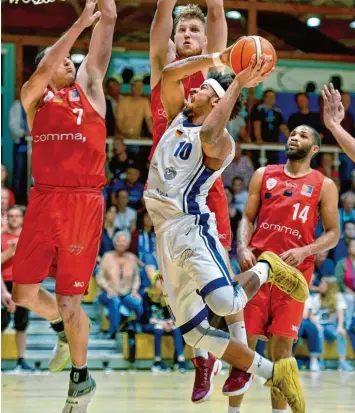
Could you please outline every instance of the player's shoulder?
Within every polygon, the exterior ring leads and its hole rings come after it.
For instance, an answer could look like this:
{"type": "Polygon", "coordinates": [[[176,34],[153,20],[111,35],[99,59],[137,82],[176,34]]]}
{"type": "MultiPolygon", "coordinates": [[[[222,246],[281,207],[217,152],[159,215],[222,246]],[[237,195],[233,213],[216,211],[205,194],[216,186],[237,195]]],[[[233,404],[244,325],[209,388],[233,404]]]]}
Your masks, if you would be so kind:
{"type": "MultiPolygon", "coordinates": [[[[335,191],[338,192],[337,186],[333,180],[327,177],[323,176],[322,188],[322,192],[325,193],[329,193],[330,190],[331,192],[331,193],[335,191]]],[[[317,172],[322,175],[319,171],[315,171],[317,172]]]]}

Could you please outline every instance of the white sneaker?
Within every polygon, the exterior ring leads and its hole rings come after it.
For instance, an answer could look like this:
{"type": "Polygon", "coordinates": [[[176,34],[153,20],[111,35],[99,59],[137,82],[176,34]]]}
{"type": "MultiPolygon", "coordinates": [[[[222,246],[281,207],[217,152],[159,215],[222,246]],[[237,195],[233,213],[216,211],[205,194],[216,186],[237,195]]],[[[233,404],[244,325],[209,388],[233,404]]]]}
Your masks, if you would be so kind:
{"type": "Polygon", "coordinates": [[[64,342],[58,338],[57,342],[53,350],[51,359],[50,359],[48,367],[51,372],[56,373],[61,371],[70,363],[71,359],[70,351],[68,343],[64,342]]]}
{"type": "Polygon", "coordinates": [[[310,364],[310,371],[314,372],[318,372],[320,371],[320,367],[318,359],[314,358],[316,359],[311,359],[310,364]]]}
{"type": "Polygon", "coordinates": [[[70,379],[70,381],[68,394],[65,406],[61,413],[87,413],[87,408],[95,392],[96,388],[96,384],[93,378],[90,376],[85,382],[78,384],[73,383],[70,379]]]}

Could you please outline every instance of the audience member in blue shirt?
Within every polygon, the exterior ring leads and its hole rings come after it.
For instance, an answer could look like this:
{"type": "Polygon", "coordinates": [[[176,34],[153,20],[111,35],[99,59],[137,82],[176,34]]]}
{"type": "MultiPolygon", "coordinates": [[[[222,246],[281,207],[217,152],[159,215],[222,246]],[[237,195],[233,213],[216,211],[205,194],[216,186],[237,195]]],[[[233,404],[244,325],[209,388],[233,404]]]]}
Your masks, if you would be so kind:
{"type": "Polygon", "coordinates": [[[99,252],[99,260],[106,252],[114,250],[113,238],[117,230],[114,224],[116,218],[117,210],[116,206],[111,206],[107,211],[105,215],[104,224],[104,228],[103,230],[101,244],[99,252]]]}
{"type": "Polygon", "coordinates": [[[343,224],[343,229],[344,237],[340,239],[338,243],[334,249],[332,250],[332,254],[334,262],[336,263],[340,260],[346,257],[348,252],[348,246],[349,242],[351,239],[355,239],[355,221],[348,221],[343,224]]]}
{"type": "MultiPolygon", "coordinates": [[[[340,228],[342,229],[345,222],[351,221],[355,221],[355,195],[352,191],[348,191],[341,195],[341,202],[343,207],[339,209],[340,224],[340,228]]],[[[342,231],[341,238],[342,236],[343,238],[344,234],[342,231]]]]}
{"type": "Polygon", "coordinates": [[[129,195],[129,201],[128,206],[138,211],[142,206],[142,200],[144,188],[144,184],[138,180],[140,176],[140,171],[135,167],[131,166],[126,169],[126,179],[122,180],[114,181],[112,185],[112,193],[114,197],[119,190],[124,189],[128,191],[129,195]]]}
{"type": "Polygon", "coordinates": [[[131,250],[137,255],[140,260],[143,260],[143,256],[148,253],[155,255],[156,237],[154,230],[152,221],[147,211],[145,211],[141,217],[139,228],[143,228],[134,232],[132,237],[131,250]]]}
{"type": "Polygon", "coordinates": [[[234,177],[232,181],[232,182],[233,204],[238,211],[242,214],[244,214],[243,213],[248,196],[248,192],[245,188],[244,179],[241,177],[234,177]]]}
{"type": "Polygon", "coordinates": [[[313,291],[318,291],[318,288],[321,281],[322,277],[327,276],[334,276],[335,272],[335,267],[334,263],[332,259],[328,258],[328,251],[324,251],[326,252],[318,253],[316,256],[316,260],[315,265],[313,283],[312,281],[312,286],[317,288],[312,288],[313,291]]]}

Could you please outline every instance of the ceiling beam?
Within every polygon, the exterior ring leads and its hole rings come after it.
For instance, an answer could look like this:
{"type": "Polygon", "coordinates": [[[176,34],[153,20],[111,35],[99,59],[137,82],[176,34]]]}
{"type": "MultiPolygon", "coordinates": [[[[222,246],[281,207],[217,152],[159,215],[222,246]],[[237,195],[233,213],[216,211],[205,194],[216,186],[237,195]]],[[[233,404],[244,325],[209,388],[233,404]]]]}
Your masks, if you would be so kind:
{"type": "MultiPolygon", "coordinates": [[[[315,13],[319,15],[351,15],[355,16],[355,8],[347,7],[338,7],[307,4],[289,3],[257,2],[251,6],[249,1],[233,0],[224,0],[224,5],[225,9],[249,10],[250,7],[255,7],[257,11],[282,12],[282,13],[299,14],[315,13]]],[[[137,0],[139,1],[129,0],[129,3],[151,4],[156,6],[157,0],[137,0]]],[[[205,7],[206,5],[206,0],[194,0],[193,3],[205,7]]],[[[178,5],[190,4],[191,0],[179,0],[178,5]]]]}
{"type": "MultiPolygon", "coordinates": [[[[293,51],[280,51],[276,50],[279,59],[309,60],[320,61],[331,61],[355,63],[355,57],[350,55],[319,54],[315,53],[305,53],[293,51]]],[[[40,46],[48,46],[53,44],[59,39],[55,37],[16,35],[3,33],[1,37],[2,42],[14,43],[23,45],[40,46]]],[[[113,48],[118,48],[129,51],[149,51],[149,43],[138,43],[114,41],[113,44],[113,48]]],[[[78,39],[73,46],[76,48],[88,49],[89,45],[89,41],[85,39],[78,39]]]]}

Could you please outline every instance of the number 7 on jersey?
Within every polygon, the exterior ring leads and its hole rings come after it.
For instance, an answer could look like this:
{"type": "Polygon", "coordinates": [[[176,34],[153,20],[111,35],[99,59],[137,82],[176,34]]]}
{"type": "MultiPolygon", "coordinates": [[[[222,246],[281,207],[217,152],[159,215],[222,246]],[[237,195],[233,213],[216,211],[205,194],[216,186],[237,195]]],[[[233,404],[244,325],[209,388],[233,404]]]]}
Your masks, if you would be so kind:
{"type": "Polygon", "coordinates": [[[73,109],[73,111],[75,114],[78,114],[77,119],[77,123],[75,124],[80,125],[81,125],[82,121],[82,118],[84,110],[81,108],[77,108],[73,109]]]}

